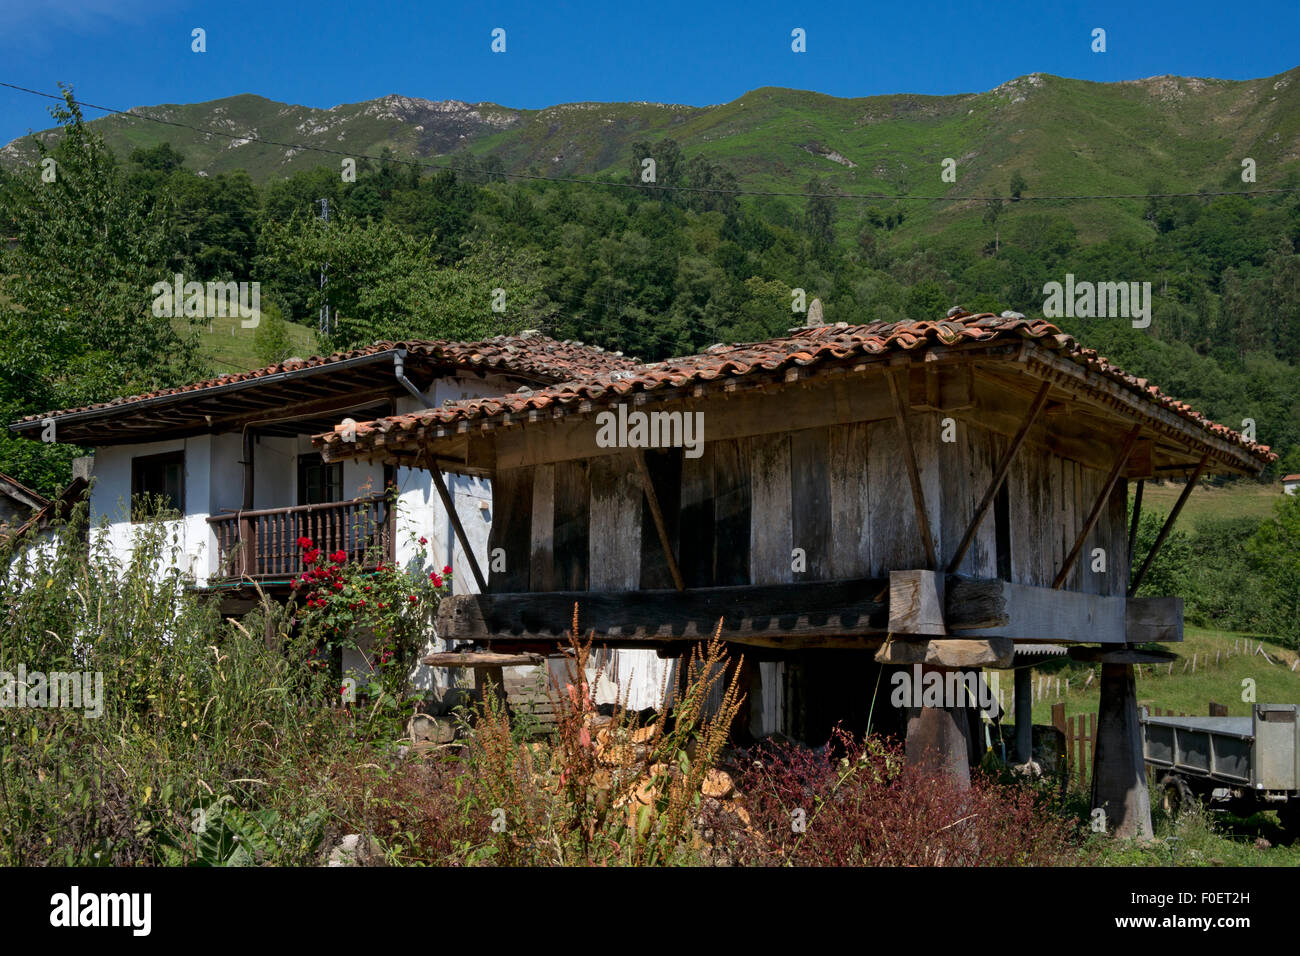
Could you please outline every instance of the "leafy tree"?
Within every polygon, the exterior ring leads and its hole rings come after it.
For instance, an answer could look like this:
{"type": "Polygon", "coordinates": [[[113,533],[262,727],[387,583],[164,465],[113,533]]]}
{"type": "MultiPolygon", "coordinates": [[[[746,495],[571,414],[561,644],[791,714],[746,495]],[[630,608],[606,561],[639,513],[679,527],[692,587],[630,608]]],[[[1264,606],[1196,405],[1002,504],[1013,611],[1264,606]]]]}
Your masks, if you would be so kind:
{"type": "Polygon", "coordinates": [[[1019,201],[1023,193],[1028,187],[1020,171],[1016,170],[1012,175],[1009,186],[1010,199],[1014,202],[1019,201]]]}
{"type": "MultiPolygon", "coordinates": [[[[127,185],[104,141],[87,127],[69,88],[64,89],[65,105],[50,109],[62,132],[53,150],[37,140],[40,160],[23,174],[7,177],[0,195],[0,217],[18,238],[4,256],[6,278],[0,304],[0,405],[8,422],[25,414],[100,401],[191,381],[208,371],[197,353],[195,331],[151,312],[153,283],[168,278],[169,231],[163,204],[149,205],[127,185]],[[52,182],[41,176],[52,170],[52,182]]],[[[0,437],[0,469],[47,493],[70,478],[67,461],[76,452],[63,446],[37,446],[24,440],[20,450],[8,436],[0,437]]]]}
{"type": "Polygon", "coordinates": [[[834,228],[835,206],[833,201],[825,194],[826,188],[819,176],[814,178],[804,187],[808,197],[805,211],[804,230],[811,240],[815,256],[820,259],[826,256],[834,242],[834,228]]]}
{"type": "Polygon", "coordinates": [[[293,355],[293,345],[281,309],[273,302],[263,302],[261,310],[259,323],[254,333],[254,349],[259,361],[266,365],[278,364],[293,355]]]}

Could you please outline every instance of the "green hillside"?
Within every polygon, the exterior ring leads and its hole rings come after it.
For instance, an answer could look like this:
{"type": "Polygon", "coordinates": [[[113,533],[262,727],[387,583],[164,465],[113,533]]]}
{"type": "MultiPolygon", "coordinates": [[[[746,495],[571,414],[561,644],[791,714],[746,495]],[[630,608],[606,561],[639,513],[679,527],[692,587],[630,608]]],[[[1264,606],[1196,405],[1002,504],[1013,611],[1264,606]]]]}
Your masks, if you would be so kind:
{"type": "MultiPolygon", "coordinates": [[[[1024,196],[1142,194],[1157,180],[1167,192],[1242,189],[1240,159],[1256,161],[1259,187],[1283,183],[1300,167],[1300,67],[1275,77],[1238,81],[1163,76],[1120,83],[1093,83],[1043,74],[1023,75],[987,92],[945,96],[894,95],[847,99],[788,89],[760,88],[726,104],[703,107],[639,103],[575,103],[534,110],[395,96],[322,110],[243,95],[198,104],[143,107],[140,112],[212,133],[115,115],[91,123],[119,155],[168,141],[185,155],[189,168],[208,176],[244,169],[257,183],[322,166],[337,170],[343,156],[380,155],[437,163],[494,157],[506,172],[550,176],[625,175],[632,144],[672,137],[689,157],[701,156],[724,167],[748,190],[795,192],[815,175],[829,188],[848,193],[960,198],[1008,192],[1011,175],[1020,171],[1029,186],[1024,196]],[[945,184],[939,176],[944,158],[957,160],[957,182],[945,184]],[[294,150],[293,144],[335,151],[294,150]]],[[[1035,202],[1035,209],[1067,215],[1084,241],[1142,234],[1143,199],[1117,204],[1035,202]]],[[[981,202],[909,203],[899,237],[938,234],[958,243],[980,231],[981,202]]],[[[34,155],[30,141],[17,140],[0,152],[0,161],[11,168],[34,155]]]]}

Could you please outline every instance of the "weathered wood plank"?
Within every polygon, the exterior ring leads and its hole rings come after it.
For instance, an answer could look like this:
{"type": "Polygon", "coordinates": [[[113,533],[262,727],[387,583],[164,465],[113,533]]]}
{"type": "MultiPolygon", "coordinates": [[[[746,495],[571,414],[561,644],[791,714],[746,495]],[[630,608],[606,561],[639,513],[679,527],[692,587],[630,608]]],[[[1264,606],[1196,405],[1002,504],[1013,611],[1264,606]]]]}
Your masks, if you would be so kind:
{"type": "Polygon", "coordinates": [[[918,533],[897,423],[891,420],[868,425],[867,456],[870,485],[869,524],[871,531],[871,576],[885,576],[889,570],[921,566],[922,562],[914,559],[919,549],[918,533]]]}
{"type": "Polygon", "coordinates": [[[551,591],[556,589],[554,542],[555,522],[554,513],[555,465],[536,466],[532,491],[533,512],[530,532],[531,544],[530,591],[551,591]]]}
{"type": "Polygon", "coordinates": [[[750,534],[750,582],[756,584],[772,584],[792,581],[791,556],[793,545],[793,514],[791,484],[791,440],[788,434],[755,437],[751,442],[751,484],[752,490],[750,534]]]}
{"type": "Polygon", "coordinates": [[[561,590],[584,590],[588,589],[589,557],[590,486],[587,461],[563,461],[555,465],[554,526],[554,558],[556,569],[555,586],[561,590]]]}
{"type": "Polygon", "coordinates": [[[492,521],[489,529],[488,558],[489,590],[496,592],[510,592],[530,589],[532,504],[533,500],[534,469],[526,467],[517,469],[503,469],[492,479],[492,521]],[[504,553],[504,570],[492,570],[493,561],[492,557],[498,548],[504,553]]]}
{"type": "Polygon", "coordinates": [[[642,489],[638,472],[629,454],[592,459],[589,468],[590,505],[590,526],[596,533],[588,535],[590,589],[600,591],[626,591],[638,588],[641,574],[642,489]]]}
{"type": "Polygon", "coordinates": [[[831,521],[829,460],[830,452],[830,436],[827,427],[793,432],[790,437],[790,455],[792,518],[792,547],[803,549],[806,557],[806,570],[797,576],[797,580],[826,580],[831,578],[831,521]]]}
{"type": "Polygon", "coordinates": [[[422,658],[422,663],[428,666],[439,667],[495,668],[510,666],[531,666],[543,664],[546,658],[540,654],[507,654],[488,651],[467,651],[465,652],[441,652],[429,654],[422,658]]]}
{"type": "Polygon", "coordinates": [[[946,633],[945,622],[944,591],[945,578],[941,572],[925,570],[900,570],[889,572],[889,629],[891,633],[902,635],[942,635],[946,633]]]}
{"type": "Polygon", "coordinates": [[[714,491],[714,462],[718,454],[716,443],[706,443],[704,455],[698,458],[681,458],[680,518],[679,529],[681,574],[687,588],[709,587],[714,585],[715,496],[714,491]]]}
{"type": "Polygon", "coordinates": [[[750,439],[737,439],[712,444],[709,449],[713,457],[714,524],[712,564],[714,584],[720,586],[738,586],[750,583],[751,507],[750,439]]]}
{"type": "Polygon", "coordinates": [[[831,519],[831,578],[845,578],[867,576],[871,571],[871,547],[869,489],[869,478],[867,464],[867,425],[859,423],[832,427],[829,436],[829,472],[831,519]]]}

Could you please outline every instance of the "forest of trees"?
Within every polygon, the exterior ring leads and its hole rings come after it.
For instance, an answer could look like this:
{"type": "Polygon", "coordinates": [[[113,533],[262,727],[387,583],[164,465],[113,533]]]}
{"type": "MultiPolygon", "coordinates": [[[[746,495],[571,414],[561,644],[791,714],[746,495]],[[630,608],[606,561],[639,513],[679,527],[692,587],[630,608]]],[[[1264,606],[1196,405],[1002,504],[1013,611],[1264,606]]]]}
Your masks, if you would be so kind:
{"type": "MultiPolygon", "coordinates": [[[[452,157],[452,169],[432,171],[389,159],[359,162],[355,182],[345,182],[333,165],[258,185],[245,173],[199,176],[167,142],[116,159],[69,102],[53,112],[66,134],[50,154],[58,174],[46,182],[41,164],[0,176],[0,231],[7,239],[0,262],[0,415],[4,420],[181,383],[219,372],[205,358],[196,327],[150,314],[152,283],[182,271],[187,279],[259,281],[270,320],[258,336],[259,357],[268,362],[284,358],[289,345],[277,318],[315,329],[324,298],[338,314],[338,328],[315,344],[324,352],[385,338],[473,338],[531,328],[653,360],[700,350],[718,342],[769,338],[803,322],[790,308],[794,287],[823,300],[826,320],[860,323],[941,317],[953,303],[974,310],[1042,313],[1043,283],[1064,276],[1149,278],[1153,283],[1153,323],[1143,331],[1117,320],[1059,320],[1066,330],[1128,370],[1232,427],[1254,418],[1258,438],[1283,456],[1265,478],[1300,470],[1300,198],[1295,194],[1160,199],[1156,182],[1145,210],[1150,236],[1083,243],[1069,218],[1016,200],[1034,188],[1017,172],[1010,197],[970,213],[982,223],[977,242],[940,235],[902,240],[896,231],[908,212],[901,204],[836,202],[815,181],[791,186],[807,197],[735,197],[735,177],[703,157],[687,158],[672,139],[635,145],[625,170],[592,184],[509,180],[499,161],[452,157]],[[655,158],[656,183],[640,182],[643,156],[655,158]],[[492,309],[497,289],[504,290],[505,312],[492,309]],[[321,199],[329,200],[330,222],[319,217],[321,199]]],[[[67,482],[73,449],[11,439],[0,436],[0,470],[47,493],[67,482]]]]}

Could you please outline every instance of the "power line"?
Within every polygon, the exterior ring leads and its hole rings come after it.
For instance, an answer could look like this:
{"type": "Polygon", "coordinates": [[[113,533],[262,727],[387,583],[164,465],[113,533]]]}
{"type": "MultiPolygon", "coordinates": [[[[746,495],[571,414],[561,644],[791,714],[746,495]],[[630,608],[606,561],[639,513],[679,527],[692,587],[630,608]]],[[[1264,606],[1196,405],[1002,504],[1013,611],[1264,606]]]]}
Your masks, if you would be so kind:
{"type": "MultiPolygon", "coordinates": [[[[819,193],[676,185],[616,182],[494,170],[492,174],[512,179],[601,187],[724,195],[805,199],[818,198],[846,201],[949,202],[1027,202],[1196,198],[1300,193],[1300,187],[1167,193],[1048,195],[1022,196],[1017,199],[988,196],[938,196],[894,195],[879,193],[819,193]]],[[[124,110],[72,99],[77,106],[179,128],[208,135],[301,151],[310,151],[343,157],[424,169],[459,172],[464,170],[453,165],[357,153],[321,146],[286,142],[202,127],[152,116],[133,110],[124,110]]],[[[1,87],[64,103],[64,97],[1,81],[1,87]]]]}

